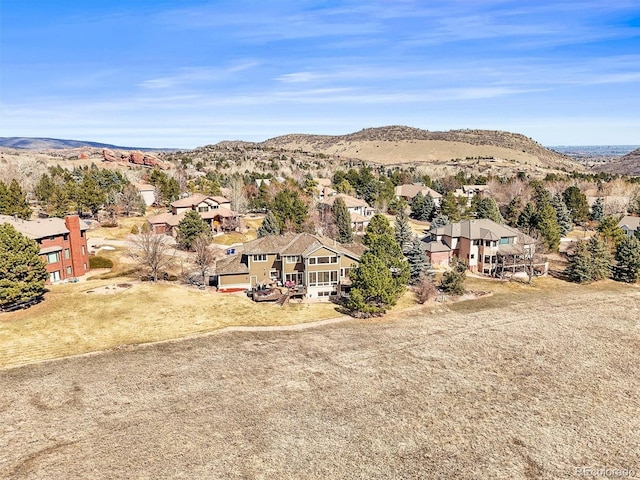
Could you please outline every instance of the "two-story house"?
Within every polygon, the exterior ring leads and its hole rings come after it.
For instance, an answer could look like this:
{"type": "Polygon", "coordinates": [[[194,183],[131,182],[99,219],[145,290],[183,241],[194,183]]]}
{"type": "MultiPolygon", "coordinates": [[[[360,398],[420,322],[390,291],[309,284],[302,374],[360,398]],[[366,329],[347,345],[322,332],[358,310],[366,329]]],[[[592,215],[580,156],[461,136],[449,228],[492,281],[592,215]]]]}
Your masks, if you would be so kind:
{"type": "Polygon", "coordinates": [[[366,201],[346,194],[340,193],[341,194],[327,195],[318,202],[319,208],[332,209],[334,202],[338,199],[343,199],[351,218],[352,228],[357,232],[364,232],[364,229],[368,226],[370,219],[374,214],[375,210],[369,206],[366,201]]]}
{"type": "Polygon", "coordinates": [[[303,291],[305,298],[327,298],[332,295],[336,295],[340,289],[350,285],[349,276],[351,268],[358,264],[360,255],[328,238],[305,233],[288,233],[283,235],[266,236],[244,244],[242,252],[223,259],[217,262],[214,282],[220,291],[229,291],[249,289],[262,285],[272,284],[295,287],[299,291],[303,291]]]}
{"type": "Polygon", "coordinates": [[[88,226],[76,215],[67,216],[63,219],[59,218],[50,218],[34,220],[24,220],[0,214],[0,223],[9,223],[19,232],[37,242],[40,248],[40,255],[45,263],[49,277],[47,283],[54,283],[81,276],[90,271],[86,233],[88,226]]]}
{"type": "Polygon", "coordinates": [[[159,214],[148,219],[151,231],[157,234],[165,234],[174,236],[178,233],[176,227],[189,210],[198,212],[202,219],[210,225],[213,232],[218,233],[233,229],[234,224],[233,220],[237,218],[237,214],[230,209],[230,201],[221,196],[209,196],[201,194],[196,194],[178,200],[170,204],[171,211],[159,214]]]}
{"type": "Polygon", "coordinates": [[[494,274],[499,267],[504,269],[505,263],[505,258],[510,257],[508,268],[516,272],[520,267],[524,268],[526,260],[532,258],[535,253],[535,240],[527,235],[509,226],[496,223],[488,219],[475,219],[449,224],[443,227],[430,229],[428,236],[424,240],[426,253],[432,265],[437,266],[448,266],[452,257],[456,256],[467,262],[470,271],[486,274],[494,274]]]}

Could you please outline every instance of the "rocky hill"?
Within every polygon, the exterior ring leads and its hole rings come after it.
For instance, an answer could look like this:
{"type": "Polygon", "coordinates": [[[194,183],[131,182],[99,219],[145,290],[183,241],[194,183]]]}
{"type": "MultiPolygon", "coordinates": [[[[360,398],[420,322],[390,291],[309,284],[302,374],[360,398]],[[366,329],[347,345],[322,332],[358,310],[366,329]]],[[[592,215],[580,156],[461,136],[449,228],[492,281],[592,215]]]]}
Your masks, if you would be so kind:
{"type": "Polygon", "coordinates": [[[640,148],[639,148],[623,156],[605,163],[596,166],[595,169],[599,171],[610,173],[634,175],[640,175],[640,148]]]}
{"type": "Polygon", "coordinates": [[[511,163],[515,168],[519,165],[545,169],[582,169],[582,167],[565,155],[550,150],[524,135],[502,131],[482,130],[429,131],[405,126],[389,126],[365,129],[355,133],[339,136],[293,134],[274,138],[258,144],[263,147],[285,150],[302,151],[386,164],[421,163],[445,163],[475,159],[491,160],[511,163]]]}

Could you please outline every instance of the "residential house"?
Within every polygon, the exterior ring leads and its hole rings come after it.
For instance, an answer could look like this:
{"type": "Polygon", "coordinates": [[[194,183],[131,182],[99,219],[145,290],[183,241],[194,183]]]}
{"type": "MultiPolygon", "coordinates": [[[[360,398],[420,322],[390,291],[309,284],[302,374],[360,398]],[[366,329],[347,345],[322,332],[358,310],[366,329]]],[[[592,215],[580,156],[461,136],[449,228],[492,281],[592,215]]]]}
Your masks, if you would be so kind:
{"type": "Polygon", "coordinates": [[[491,194],[491,192],[487,185],[464,185],[459,189],[455,189],[453,193],[455,197],[463,197],[467,198],[467,205],[470,206],[473,198],[476,195],[482,198],[491,194]]]}
{"type": "Polygon", "coordinates": [[[138,190],[146,206],[152,206],[156,201],[156,190],[154,185],[147,184],[141,183],[133,183],[134,187],[138,190]]]}
{"type": "Polygon", "coordinates": [[[368,225],[371,217],[375,214],[375,210],[369,206],[365,200],[359,199],[346,194],[342,193],[328,196],[322,199],[318,203],[319,207],[328,209],[332,208],[335,201],[339,198],[343,200],[351,217],[352,227],[355,232],[363,232],[368,225]]]}
{"type": "Polygon", "coordinates": [[[63,219],[59,218],[51,218],[32,220],[24,220],[0,214],[0,223],[7,223],[11,225],[19,232],[37,242],[40,248],[39,254],[44,260],[49,277],[47,283],[55,283],[85,275],[90,269],[86,233],[89,227],[76,215],[67,216],[63,219]]]}
{"type": "Polygon", "coordinates": [[[430,195],[433,199],[436,206],[439,206],[442,196],[441,194],[434,190],[421,184],[404,184],[395,187],[394,190],[395,197],[398,199],[403,199],[410,203],[417,194],[420,193],[424,196],[430,195]]]}
{"type": "MultiPolygon", "coordinates": [[[[527,265],[527,261],[532,258],[535,253],[535,240],[527,235],[509,226],[496,223],[488,219],[474,219],[451,224],[441,227],[431,229],[428,236],[424,240],[426,253],[432,265],[437,266],[448,266],[453,256],[457,257],[467,262],[470,271],[479,273],[496,275],[506,271],[514,272],[523,270],[527,265]]],[[[537,265],[546,272],[546,266],[537,265]]]]}
{"type": "Polygon", "coordinates": [[[198,212],[202,219],[209,224],[213,233],[220,233],[235,229],[235,221],[238,215],[230,209],[230,201],[221,196],[209,196],[201,194],[197,194],[175,201],[170,204],[171,212],[166,212],[149,218],[148,221],[151,231],[157,234],[177,235],[177,226],[187,212],[192,210],[198,212]]]}
{"type": "Polygon", "coordinates": [[[636,232],[640,230],[640,217],[630,216],[631,215],[626,215],[619,221],[618,226],[624,231],[627,236],[633,236],[636,232]]]}
{"type": "Polygon", "coordinates": [[[214,282],[220,291],[229,291],[249,289],[262,285],[286,285],[294,288],[307,298],[326,299],[350,287],[349,273],[352,268],[359,263],[360,254],[337,243],[331,239],[307,233],[289,234],[266,236],[244,244],[242,252],[217,261],[214,282]]]}
{"type": "Polygon", "coordinates": [[[195,194],[175,201],[170,204],[171,210],[174,215],[185,213],[190,210],[194,210],[201,214],[223,208],[230,210],[231,206],[229,200],[221,196],[209,196],[202,194],[195,194]]]}

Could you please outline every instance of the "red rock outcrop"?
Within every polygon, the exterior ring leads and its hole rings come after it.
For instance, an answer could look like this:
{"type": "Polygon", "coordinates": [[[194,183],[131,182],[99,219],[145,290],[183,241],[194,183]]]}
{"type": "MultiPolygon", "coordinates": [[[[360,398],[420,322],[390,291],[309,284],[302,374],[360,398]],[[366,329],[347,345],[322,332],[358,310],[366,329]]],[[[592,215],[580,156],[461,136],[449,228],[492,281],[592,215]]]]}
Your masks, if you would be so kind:
{"type": "Polygon", "coordinates": [[[116,152],[105,148],[102,152],[103,160],[109,162],[121,162],[143,166],[156,167],[165,170],[170,169],[169,165],[150,155],[137,151],[125,152],[127,153],[116,152]]]}

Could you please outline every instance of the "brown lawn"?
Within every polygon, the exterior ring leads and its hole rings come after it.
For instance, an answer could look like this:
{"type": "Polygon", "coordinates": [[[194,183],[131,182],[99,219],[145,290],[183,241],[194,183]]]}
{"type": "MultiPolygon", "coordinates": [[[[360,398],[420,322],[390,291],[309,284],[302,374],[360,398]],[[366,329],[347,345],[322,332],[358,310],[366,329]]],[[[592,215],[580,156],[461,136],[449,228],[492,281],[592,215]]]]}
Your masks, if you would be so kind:
{"type": "MultiPolygon", "coordinates": [[[[466,478],[489,479],[580,479],[579,468],[634,471],[634,478],[640,477],[640,338],[638,320],[640,288],[607,282],[586,286],[569,285],[549,278],[533,286],[469,279],[469,288],[493,291],[493,295],[474,301],[393,312],[383,319],[350,321],[302,331],[232,332],[142,347],[127,347],[99,354],[0,371],[0,478],[127,479],[131,478],[408,479],[466,478]]],[[[107,306],[107,312],[86,311],[79,292],[71,298],[84,319],[100,314],[102,323],[77,335],[87,341],[113,320],[124,327],[137,324],[153,306],[163,314],[155,328],[181,322],[185,314],[205,322],[217,307],[192,315],[189,303],[204,292],[193,291],[179,307],[164,306],[142,285],[123,294],[135,300],[107,306]]],[[[46,332],[60,344],[75,338],[60,331],[51,317],[46,332]]],[[[29,315],[24,315],[20,332],[30,329],[29,315]]],[[[281,310],[260,305],[273,318],[281,310]]]]}

